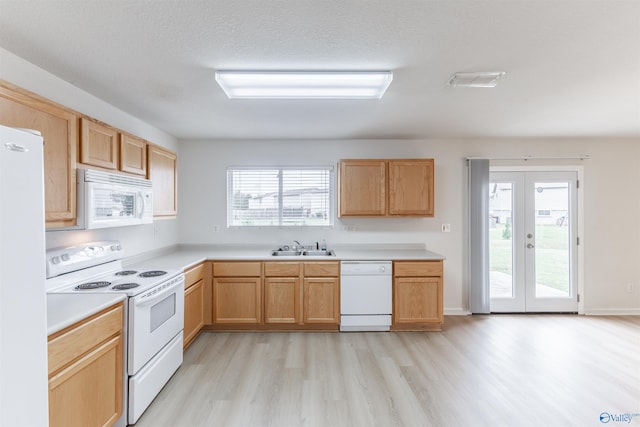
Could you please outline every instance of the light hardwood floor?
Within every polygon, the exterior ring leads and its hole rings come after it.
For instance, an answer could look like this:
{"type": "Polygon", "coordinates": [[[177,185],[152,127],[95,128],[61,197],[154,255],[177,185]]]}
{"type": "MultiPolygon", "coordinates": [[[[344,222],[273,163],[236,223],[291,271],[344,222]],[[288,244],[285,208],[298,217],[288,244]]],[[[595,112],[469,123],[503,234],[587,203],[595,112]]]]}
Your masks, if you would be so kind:
{"type": "Polygon", "coordinates": [[[447,316],[443,332],[344,333],[202,333],[186,352],[182,366],[137,423],[136,427],[181,426],[323,426],[601,426],[600,414],[638,414],[629,424],[612,422],[608,425],[640,425],[640,317],[589,317],[569,315],[492,315],[488,316],[447,316]]]}

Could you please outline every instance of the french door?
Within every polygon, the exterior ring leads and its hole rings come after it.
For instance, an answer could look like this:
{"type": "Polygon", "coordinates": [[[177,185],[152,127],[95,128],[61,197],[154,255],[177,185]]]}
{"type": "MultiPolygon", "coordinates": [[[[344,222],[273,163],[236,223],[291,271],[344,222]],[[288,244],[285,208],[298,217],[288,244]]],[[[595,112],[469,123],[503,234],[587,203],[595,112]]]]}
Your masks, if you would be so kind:
{"type": "Polygon", "coordinates": [[[518,171],[514,172],[490,172],[489,216],[490,312],[578,312],[577,273],[577,172],[518,171]]]}

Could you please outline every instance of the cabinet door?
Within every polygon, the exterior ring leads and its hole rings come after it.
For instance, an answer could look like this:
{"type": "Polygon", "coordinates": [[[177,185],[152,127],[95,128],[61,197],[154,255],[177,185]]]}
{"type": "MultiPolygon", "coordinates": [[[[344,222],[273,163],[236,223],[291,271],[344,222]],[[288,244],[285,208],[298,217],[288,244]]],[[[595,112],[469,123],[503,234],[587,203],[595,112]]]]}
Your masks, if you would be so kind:
{"type": "Polygon", "coordinates": [[[434,176],[433,165],[433,159],[417,159],[413,160],[389,160],[389,215],[422,216],[434,216],[433,178],[434,176]]]}
{"type": "Polygon", "coordinates": [[[265,278],[265,323],[271,324],[280,323],[293,324],[301,322],[300,297],[300,279],[296,277],[289,277],[285,278],[265,278]]]}
{"type": "Polygon", "coordinates": [[[110,126],[93,121],[83,117],[81,121],[80,158],[80,162],[84,164],[115,170],[118,168],[118,131],[110,126]]]}
{"type": "Polygon", "coordinates": [[[186,348],[196,336],[197,336],[204,324],[204,280],[199,280],[185,291],[184,298],[184,331],[183,348],[186,348]]]}
{"type": "Polygon", "coordinates": [[[105,426],[112,425],[122,415],[122,335],[117,335],[49,379],[49,426],[54,427],[66,427],[105,426]]]}
{"type": "Polygon", "coordinates": [[[443,320],[442,301],[442,279],[429,277],[394,278],[394,323],[441,323],[443,320]]]}
{"type": "Polygon", "coordinates": [[[75,113],[28,92],[0,81],[0,124],[12,127],[40,130],[44,140],[44,176],[45,220],[48,228],[76,225],[76,153],[78,141],[78,119],[75,113]]]}
{"type": "Polygon", "coordinates": [[[304,322],[309,324],[318,323],[339,324],[339,278],[304,278],[303,301],[304,299],[303,316],[304,322]]]}
{"type": "Polygon", "coordinates": [[[214,323],[234,323],[257,324],[261,323],[261,278],[214,278],[213,283],[213,287],[214,323]]]}
{"type": "Polygon", "coordinates": [[[119,169],[122,171],[139,175],[146,176],[147,170],[147,143],[143,139],[130,135],[122,133],[120,135],[120,158],[119,169]]]}
{"type": "Polygon", "coordinates": [[[384,216],[386,212],[386,162],[382,160],[342,160],[340,164],[339,187],[339,216],[384,216]]]}
{"type": "Polygon", "coordinates": [[[148,178],[152,180],[153,190],[154,217],[168,217],[177,215],[177,158],[176,154],[161,147],[149,144],[148,149],[148,178]]]}

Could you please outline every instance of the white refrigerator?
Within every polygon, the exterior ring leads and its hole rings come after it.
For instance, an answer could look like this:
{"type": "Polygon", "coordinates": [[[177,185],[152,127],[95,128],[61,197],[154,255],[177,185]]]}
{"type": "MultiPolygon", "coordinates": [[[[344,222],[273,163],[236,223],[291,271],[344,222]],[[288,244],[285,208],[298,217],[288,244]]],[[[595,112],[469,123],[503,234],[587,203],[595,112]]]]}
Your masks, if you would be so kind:
{"type": "Polygon", "coordinates": [[[43,139],[33,133],[0,125],[0,426],[48,426],[47,331],[45,277],[45,243],[43,165],[43,139]]]}

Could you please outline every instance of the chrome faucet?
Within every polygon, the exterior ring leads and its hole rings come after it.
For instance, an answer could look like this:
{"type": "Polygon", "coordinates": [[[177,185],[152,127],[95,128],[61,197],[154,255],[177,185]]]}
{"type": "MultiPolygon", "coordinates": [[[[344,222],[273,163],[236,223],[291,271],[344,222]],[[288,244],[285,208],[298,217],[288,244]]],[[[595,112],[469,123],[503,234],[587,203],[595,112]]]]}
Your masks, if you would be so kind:
{"type": "Polygon", "coordinates": [[[295,243],[292,248],[292,250],[302,249],[302,246],[300,242],[296,240],[292,241],[295,243]],[[297,243],[297,247],[296,245],[297,243]]]}

